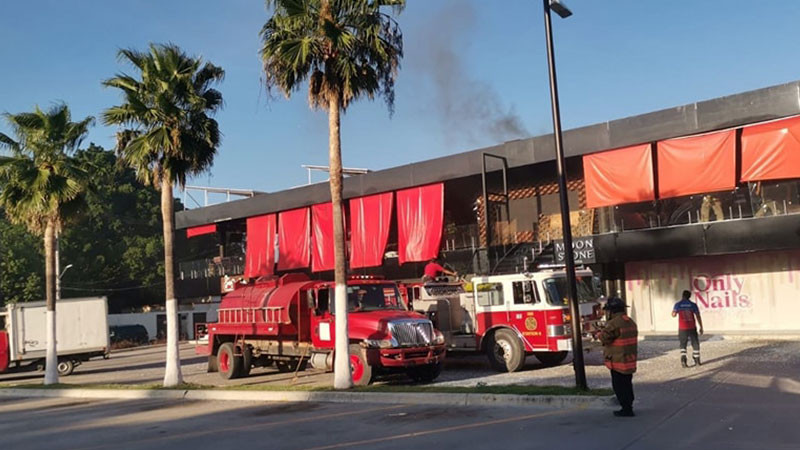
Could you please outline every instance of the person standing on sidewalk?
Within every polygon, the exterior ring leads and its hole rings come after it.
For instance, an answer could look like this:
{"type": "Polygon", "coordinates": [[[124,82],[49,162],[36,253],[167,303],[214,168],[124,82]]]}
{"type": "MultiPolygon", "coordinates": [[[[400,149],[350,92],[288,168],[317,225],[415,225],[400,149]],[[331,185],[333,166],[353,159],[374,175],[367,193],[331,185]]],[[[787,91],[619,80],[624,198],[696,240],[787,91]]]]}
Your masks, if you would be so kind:
{"type": "Polygon", "coordinates": [[[693,354],[693,359],[696,366],[701,366],[700,354],[699,335],[703,335],[703,325],[701,316],[697,304],[690,300],[691,292],[685,289],[682,294],[682,299],[673,306],[672,317],[678,317],[679,333],[679,340],[681,352],[681,363],[684,368],[689,367],[687,363],[687,341],[691,339],[693,354]],[[699,324],[699,331],[696,325],[699,324]]]}
{"type": "Polygon", "coordinates": [[[632,382],[632,375],[636,372],[637,358],[638,331],[636,323],[627,315],[625,310],[626,306],[623,300],[617,297],[613,297],[608,300],[603,308],[607,313],[607,324],[599,331],[598,336],[604,347],[604,358],[606,367],[610,370],[613,389],[622,409],[614,412],[615,417],[635,417],[632,406],[634,401],[634,396],[632,382]]]}

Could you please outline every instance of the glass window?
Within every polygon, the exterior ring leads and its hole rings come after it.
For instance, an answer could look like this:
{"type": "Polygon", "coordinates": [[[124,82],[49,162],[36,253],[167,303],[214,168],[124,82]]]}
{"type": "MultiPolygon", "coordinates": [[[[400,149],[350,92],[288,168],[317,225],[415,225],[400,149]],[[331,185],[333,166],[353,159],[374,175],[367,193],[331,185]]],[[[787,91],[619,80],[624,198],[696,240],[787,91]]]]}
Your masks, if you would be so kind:
{"type": "Polygon", "coordinates": [[[786,214],[791,214],[800,212],[800,203],[798,203],[798,181],[770,181],[749,183],[750,198],[754,217],[761,217],[786,214]]]}
{"type": "Polygon", "coordinates": [[[478,306],[495,306],[504,304],[502,283],[481,283],[476,286],[478,306]]]}
{"type": "MultiPolygon", "coordinates": [[[[347,290],[348,311],[353,312],[383,310],[407,310],[396,285],[387,283],[381,284],[370,284],[348,285],[347,290]]],[[[335,302],[329,302],[333,313],[335,302]]]]}
{"type": "Polygon", "coordinates": [[[513,294],[514,300],[514,304],[531,304],[539,301],[535,293],[535,284],[531,281],[518,281],[512,283],[513,294]]]}
{"type": "MultiPolygon", "coordinates": [[[[563,305],[567,305],[567,290],[566,277],[555,277],[544,280],[544,289],[546,293],[548,303],[559,306],[563,305]]],[[[594,301],[598,299],[599,295],[596,291],[592,276],[585,276],[576,278],[577,292],[579,303],[585,303],[594,301]]]]}

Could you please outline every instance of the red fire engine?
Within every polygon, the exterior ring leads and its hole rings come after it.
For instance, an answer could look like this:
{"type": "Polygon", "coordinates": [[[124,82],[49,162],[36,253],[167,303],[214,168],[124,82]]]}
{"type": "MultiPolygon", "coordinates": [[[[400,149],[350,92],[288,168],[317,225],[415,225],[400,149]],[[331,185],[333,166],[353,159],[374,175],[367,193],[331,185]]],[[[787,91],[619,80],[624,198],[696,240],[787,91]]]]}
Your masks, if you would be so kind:
{"type": "MultiPolygon", "coordinates": [[[[196,353],[209,356],[209,371],[219,371],[222,376],[229,379],[248,375],[252,367],[275,365],[281,372],[302,369],[308,361],[313,367],[331,370],[335,336],[333,290],[335,283],[311,280],[304,274],[288,274],[278,278],[261,279],[250,285],[236,285],[236,289],[223,297],[218,313],[218,322],[205,325],[207,335],[202,337],[196,353]]],[[[367,385],[377,372],[404,371],[415,381],[431,381],[439,375],[445,354],[444,337],[425,316],[407,309],[395,282],[366,277],[357,277],[348,281],[347,287],[350,360],[354,385],[367,385]]]]}
{"type": "MultiPolygon", "coordinates": [[[[564,271],[542,271],[542,272],[476,277],[471,280],[471,292],[465,291],[463,282],[404,283],[406,294],[415,311],[426,314],[444,335],[449,351],[484,351],[492,367],[499,371],[513,372],[522,368],[527,355],[534,354],[544,365],[557,365],[565,359],[572,347],[569,309],[566,302],[566,279],[564,271]]],[[[593,323],[602,319],[599,298],[590,270],[577,270],[578,297],[583,324],[583,337],[588,347],[593,346],[590,333],[593,323]]]]}

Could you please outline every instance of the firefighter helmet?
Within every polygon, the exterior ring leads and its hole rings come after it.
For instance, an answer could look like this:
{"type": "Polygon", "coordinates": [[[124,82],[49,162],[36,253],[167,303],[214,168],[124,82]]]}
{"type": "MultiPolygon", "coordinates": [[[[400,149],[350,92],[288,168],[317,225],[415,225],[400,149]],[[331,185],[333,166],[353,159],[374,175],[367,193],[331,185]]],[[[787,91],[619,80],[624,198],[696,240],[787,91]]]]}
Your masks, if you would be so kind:
{"type": "Polygon", "coordinates": [[[625,302],[621,298],[617,297],[611,297],[606,303],[602,309],[612,312],[624,312],[626,307],[625,302]]]}

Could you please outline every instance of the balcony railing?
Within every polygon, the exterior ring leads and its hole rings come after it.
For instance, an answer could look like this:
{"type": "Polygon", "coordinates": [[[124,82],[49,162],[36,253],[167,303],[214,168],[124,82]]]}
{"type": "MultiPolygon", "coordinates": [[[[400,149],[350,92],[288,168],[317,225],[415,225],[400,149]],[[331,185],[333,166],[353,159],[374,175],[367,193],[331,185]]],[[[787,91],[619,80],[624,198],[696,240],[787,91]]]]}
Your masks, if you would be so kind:
{"type": "Polygon", "coordinates": [[[244,271],[244,256],[232,256],[230,257],[218,258],[197,260],[179,263],[179,276],[181,280],[187,280],[209,278],[218,278],[227,275],[231,276],[236,275],[241,275],[244,271]]]}

